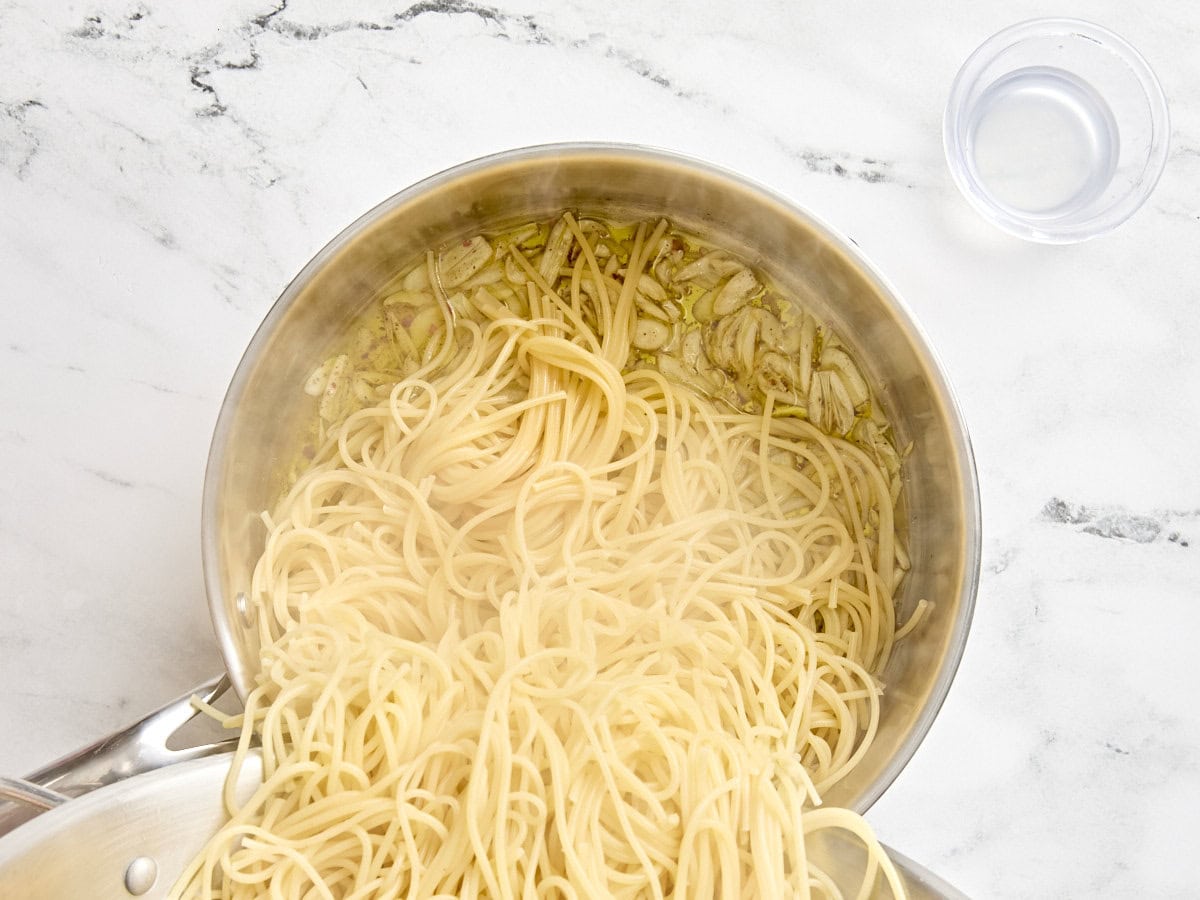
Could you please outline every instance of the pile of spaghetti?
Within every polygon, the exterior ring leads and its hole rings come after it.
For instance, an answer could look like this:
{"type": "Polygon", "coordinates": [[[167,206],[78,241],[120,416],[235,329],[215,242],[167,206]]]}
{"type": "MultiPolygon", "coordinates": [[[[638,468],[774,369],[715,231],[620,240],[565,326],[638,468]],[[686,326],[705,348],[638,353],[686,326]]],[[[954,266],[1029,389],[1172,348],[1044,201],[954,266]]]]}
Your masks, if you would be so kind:
{"type": "MultiPolygon", "coordinates": [[[[228,794],[230,819],[175,887],[176,897],[350,898],[804,897],[839,894],[831,879],[806,857],[806,839],[821,828],[849,828],[870,848],[862,891],[902,891],[897,875],[863,821],[849,811],[819,807],[821,793],[857,765],[873,737],[880,705],[879,674],[898,634],[892,597],[905,565],[893,518],[898,468],[855,429],[872,414],[860,407],[835,435],[807,401],[820,374],[821,348],[807,348],[809,392],[785,379],[740,389],[736,367],[727,367],[726,384],[685,383],[660,362],[697,330],[706,341],[721,323],[699,321],[687,311],[697,301],[736,311],[772,308],[764,285],[652,222],[626,231],[569,216],[506,237],[465,242],[409,271],[382,303],[382,342],[390,356],[336,356],[313,376],[327,424],[321,445],[266,521],[269,533],[251,588],[263,647],[258,685],[248,699],[231,787],[252,741],[260,740],[265,782],[245,804],[228,794]],[[647,301],[659,302],[666,331],[648,326],[647,301]],[[673,277],[690,267],[697,286],[673,277]]],[[[753,371],[789,327],[781,318],[779,335],[759,327],[749,351],[753,371]]]]}

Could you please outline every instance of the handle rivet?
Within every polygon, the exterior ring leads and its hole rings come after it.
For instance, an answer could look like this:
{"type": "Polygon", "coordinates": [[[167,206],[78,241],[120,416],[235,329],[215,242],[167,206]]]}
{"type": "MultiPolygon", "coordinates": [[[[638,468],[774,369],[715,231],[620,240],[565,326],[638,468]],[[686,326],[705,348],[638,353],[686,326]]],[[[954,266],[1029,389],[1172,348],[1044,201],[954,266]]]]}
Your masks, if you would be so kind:
{"type": "Polygon", "coordinates": [[[234,599],[236,610],[242,622],[245,627],[252,627],[254,622],[253,613],[250,607],[247,595],[243,592],[238,592],[234,599]]]}
{"type": "Polygon", "coordinates": [[[126,868],[124,879],[126,889],[132,896],[140,896],[146,893],[154,886],[157,876],[157,865],[151,857],[140,856],[132,860],[126,868]]]}

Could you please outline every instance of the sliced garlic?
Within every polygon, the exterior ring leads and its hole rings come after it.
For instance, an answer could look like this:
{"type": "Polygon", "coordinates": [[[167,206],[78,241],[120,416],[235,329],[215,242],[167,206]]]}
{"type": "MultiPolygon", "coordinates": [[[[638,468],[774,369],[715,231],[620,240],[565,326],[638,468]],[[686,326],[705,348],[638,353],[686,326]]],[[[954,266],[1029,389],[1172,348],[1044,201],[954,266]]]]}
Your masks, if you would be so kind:
{"type": "Polygon", "coordinates": [[[707,288],[716,287],[722,279],[729,277],[744,267],[741,263],[726,256],[723,251],[713,250],[675,272],[673,282],[693,281],[707,288]]]}
{"type": "Polygon", "coordinates": [[[559,270],[567,260],[568,252],[575,239],[564,217],[557,221],[551,229],[542,257],[539,263],[538,270],[542,277],[551,285],[557,279],[559,270]]]}
{"type": "Polygon", "coordinates": [[[747,304],[760,287],[759,283],[750,270],[743,268],[732,276],[718,291],[714,299],[713,306],[714,313],[719,316],[728,315],[739,310],[747,304]]]}
{"type": "Polygon", "coordinates": [[[317,397],[322,393],[329,379],[330,373],[338,357],[331,357],[319,365],[310,375],[304,384],[304,392],[310,396],[317,397]]]}
{"type": "Polygon", "coordinates": [[[485,266],[492,256],[492,247],[482,236],[476,236],[452,246],[438,255],[438,276],[444,289],[454,288],[468,280],[485,266]]]}
{"type": "Polygon", "coordinates": [[[639,318],[635,326],[632,343],[638,349],[650,351],[659,349],[667,343],[671,335],[670,327],[659,320],[646,318],[639,318]]]}
{"type": "Polygon", "coordinates": [[[319,408],[319,414],[322,420],[329,422],[335,421],[343,415],[345,406],[345,396],[347,392],[348,376],[350,369],[350,360],[347,355],[343,354],[336,357],[330,369],[329,375],[323,390],[319,408]]]}

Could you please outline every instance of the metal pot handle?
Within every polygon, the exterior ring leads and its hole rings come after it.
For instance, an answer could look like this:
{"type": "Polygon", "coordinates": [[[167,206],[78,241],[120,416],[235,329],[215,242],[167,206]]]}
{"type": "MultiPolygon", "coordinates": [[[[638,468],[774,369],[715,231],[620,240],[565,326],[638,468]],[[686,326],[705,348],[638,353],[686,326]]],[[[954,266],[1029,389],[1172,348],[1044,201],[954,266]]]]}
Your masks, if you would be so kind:
{"type": "Polygon", "coordinates": [[[0,799],[12,801],[42,810],[48,810],[56,807],[69,800],[68,796],[46,788],[25,779],[5,776],[0,776],[0,799]]]}
{"type": "Polygon", "coordinates": [[[199,714],[190,700],[197,695],[210,704],[230,688],[229,676],[223,675],[207,681],[129,726],[52,763],[22,779],[0,779],[0,837],[44,810],[100,787],[175,763],[199,758],[236,748],[238,735],[176,749],[169,748],[168,742],[173,734],[199,714]]]}

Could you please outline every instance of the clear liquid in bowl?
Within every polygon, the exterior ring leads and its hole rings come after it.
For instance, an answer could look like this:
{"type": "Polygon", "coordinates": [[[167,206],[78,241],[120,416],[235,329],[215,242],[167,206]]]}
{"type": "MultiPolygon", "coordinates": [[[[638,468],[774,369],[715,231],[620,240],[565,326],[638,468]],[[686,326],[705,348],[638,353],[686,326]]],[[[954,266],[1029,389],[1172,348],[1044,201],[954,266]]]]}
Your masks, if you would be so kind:
{"type": "Polygon", "coordinates": [[[968,129],[968,156],[978,181],[995,201],[1024,216],[1057,217],[1085,207],[1105,192],[1115,172],[1119,145],[1117,124],[1109,106],[1091,84],[1064,70],[1043,65],[1018,69],[996,80],[981,95],[971,111],[968,129]]]}

